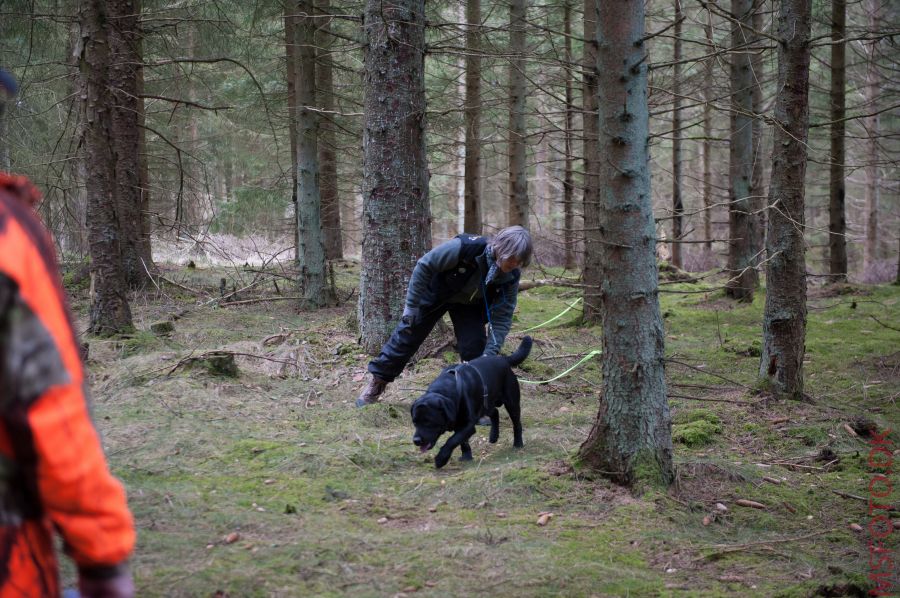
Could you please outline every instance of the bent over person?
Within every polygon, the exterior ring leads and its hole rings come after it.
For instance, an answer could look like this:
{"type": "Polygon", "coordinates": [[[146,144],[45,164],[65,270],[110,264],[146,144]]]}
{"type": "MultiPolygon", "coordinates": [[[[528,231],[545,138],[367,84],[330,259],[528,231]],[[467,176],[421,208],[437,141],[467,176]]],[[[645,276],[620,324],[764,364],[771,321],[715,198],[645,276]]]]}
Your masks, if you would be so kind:
{"type": "Polygon", "coordinates": [[[516,304],[521,270],[529,264],[533,249],[530,234],[521,225],[502,229],[494,238],[467,234],[461,234],[431,250],[418,260],[409,282],[404,311],[400,322],[378,356],[367,365],[372,378],[355,403],[360,407],[376,402],[388,384],[398,376],[442,316],[449,312],[457,342],[457,349],[463,362],[482,356],[498,354],[510,329],[516,304]]]}
{"type": "MultiPolygon", "coordinates": [[[[133,581],[126,565],[136,537],[122,486],[110,473],[86,403],[82,365],[60,282],[52,241],[32,210],[40,195],[27,179],[0,173],[0,597],[55,597],[60,595],[59,575],[54,546],[54,529],[62,536],[66,551],[78,567],[80,596],[87,598],[118,598],[134,596],[133,581]]],[[[8,76],[0,78],[0,95],[10,87],[8,76]]]]}

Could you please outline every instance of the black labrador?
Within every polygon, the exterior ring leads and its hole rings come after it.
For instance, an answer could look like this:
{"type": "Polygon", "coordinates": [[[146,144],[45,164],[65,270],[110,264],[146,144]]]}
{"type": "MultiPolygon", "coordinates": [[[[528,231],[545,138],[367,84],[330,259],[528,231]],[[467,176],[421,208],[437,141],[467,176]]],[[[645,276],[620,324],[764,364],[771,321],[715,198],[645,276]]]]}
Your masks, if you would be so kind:
{"type": "Polygon", "coordinates": [[[457,446],[461,446],[461,461],[472,460],[472,452],[468,440],[474,434],[476,424],[482,416],[487,415],[491,418],[490,443],[496,443],[499,437],[499,414],[497,407],[504,405],[513,424],[514,446],[518,448],[523,446],[520,404],[520,390],[518,380],[511,368],[520,364],[527,358],[532,347],[532,337],[525,336],[516,352],[509,356],[483,356],[466,363],[445,368],[429,386],[423,395],[414,401],[411,407],[411,414],[415,430],[413,442],[423,453],[432,448],[443,433],[450,430],[454,432],[435,457],[435,466],[440,469],[449,461],[452,452],[457,446]]]}

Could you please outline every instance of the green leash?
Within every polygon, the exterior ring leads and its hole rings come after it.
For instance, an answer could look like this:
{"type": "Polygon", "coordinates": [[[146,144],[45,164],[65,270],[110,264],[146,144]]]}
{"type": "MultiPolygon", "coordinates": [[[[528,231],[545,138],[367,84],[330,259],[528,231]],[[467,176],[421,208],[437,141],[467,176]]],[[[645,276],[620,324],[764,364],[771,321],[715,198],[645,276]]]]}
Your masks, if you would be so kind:
{"type": "Polygon", "coordinates": [[[597,355],[603,354],[601,350],[596,349],[591,351],[580,360],[568,369],[552,378],[544,381],[537,381],[525,380],[520,378],[518,382],[529,384],[540,385],[549,383],[558,380],[571,372],[590,359],[597,355]]]}
{"type": "Polygon", "coordinates": [[[516,333],[526,333],[540,328],[547,325],[561,317],[576,306],[582,301],[582,298],[578,298],[564,310],[560,313],[552,318],[538,325],[532,327],[523,331],[516,333]]]}

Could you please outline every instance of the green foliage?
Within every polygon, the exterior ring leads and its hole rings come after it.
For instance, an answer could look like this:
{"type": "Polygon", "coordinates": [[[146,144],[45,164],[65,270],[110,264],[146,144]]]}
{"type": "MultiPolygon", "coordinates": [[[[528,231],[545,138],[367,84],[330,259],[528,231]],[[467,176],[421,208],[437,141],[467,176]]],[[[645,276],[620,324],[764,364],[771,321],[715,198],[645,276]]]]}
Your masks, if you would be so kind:
{"type": "Polygon", "coordinates": [[[233,234],[239,236],[261,230],[268,231],[280,229],[291,204],[289,195],[276,193],[272,190],[253,187],[240,187],[235,190],[233,198],[222,203],[219,210],[212,220],[211,231],[233,234]]]}

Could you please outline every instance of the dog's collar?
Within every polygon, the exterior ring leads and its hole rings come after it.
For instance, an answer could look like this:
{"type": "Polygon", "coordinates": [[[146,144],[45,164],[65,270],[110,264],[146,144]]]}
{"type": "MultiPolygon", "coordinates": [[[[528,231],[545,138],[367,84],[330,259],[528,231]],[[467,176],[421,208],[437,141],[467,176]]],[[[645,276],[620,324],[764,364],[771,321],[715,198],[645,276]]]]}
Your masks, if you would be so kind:
{"type": "Polygon", "coordinates": [[[459,372],[464,366],[473,371],[474,371],[481,385],[482,391],[482,403],[484,411],[489,411],[493,407],[490,403],[489,398],[489,393],[486,382],[478,369],[467,363],[463,363],[453,369],[456,381],[457,392],[461,399],[463,395],[463,388],[459,372]]]}

